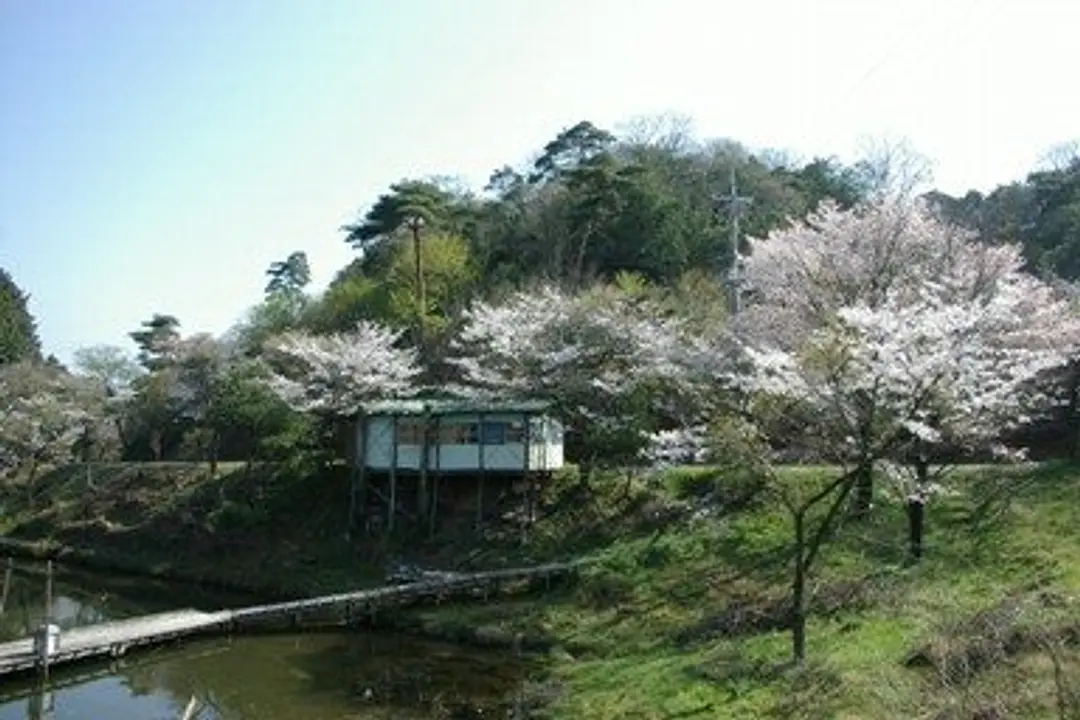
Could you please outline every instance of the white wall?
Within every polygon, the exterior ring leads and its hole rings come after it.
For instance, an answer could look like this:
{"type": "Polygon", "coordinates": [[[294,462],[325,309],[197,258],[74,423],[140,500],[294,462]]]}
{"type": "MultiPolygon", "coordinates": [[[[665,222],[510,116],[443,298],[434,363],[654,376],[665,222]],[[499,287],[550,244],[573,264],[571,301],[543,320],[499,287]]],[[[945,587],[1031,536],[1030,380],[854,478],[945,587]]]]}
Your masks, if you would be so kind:
{"type": "MultiPolygon", "coordinates": [[[[561,425],[550,418],[530,417],[529,423],[532,440],[529,444],[529,470],[554,470],[563,466],[563,441],[561,425]]],[[[443,444],[437,448],[433,445],[429,447],[428,468],[433,471],[437,468],[447,471],[467,471],[480,469],[480,446],[476,444],[443,444]]],[[[393,462],[393,422],[391,417],[377,416],[368,418],[367,467],[387,471],[393,462]]],[[[519,442],[483,446],[483,469],[497,471],[524,470],[525,444],[519,442]]],[[[397,468],[409,470],[419,470],[422,448],[418,445],[400,444],[398,448],[397,468]]],[[[468,424],[480,422],[478,414],[441,417],[441,424],[468,424]]],[[[485,422],[522,422],[521,414],[493,413],[484,415],[485,422]]]]}

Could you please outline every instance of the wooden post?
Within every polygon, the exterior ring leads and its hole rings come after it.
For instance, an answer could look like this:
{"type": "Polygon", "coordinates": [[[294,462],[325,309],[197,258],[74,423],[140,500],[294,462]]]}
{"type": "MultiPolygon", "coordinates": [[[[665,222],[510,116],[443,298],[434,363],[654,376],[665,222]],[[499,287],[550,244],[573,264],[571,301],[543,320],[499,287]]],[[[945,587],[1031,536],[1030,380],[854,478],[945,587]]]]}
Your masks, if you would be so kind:
{"type": "Polygon", "coordinates": [[[357,422],[352,429],[353,439],[350,445],[354,452],[350,474],[350,495],[347,527],[346,528],[346,539],[351,538],[352,531],[355,526],[356,510],[358,503],[358,486],[364,482],[364,467],[366,463],[366,438],[367,432],[366,417],[361,409],[357,422]]]}
{"type": "Polygon", "coordinates": [[[192,695],[188,703],[182,716],[181,720],[192,720],[194,719],[199,708],[198,702],[196,697],[192,695]]]}
{"type": "Polygon", "coordinates": [[[52,560],[47,560],[46,571],[46,585],[45,608],[45,622],[48,623],[51,621],[52,607],[53,581],[53,565],[52,560]]]}
{"type": "Polygon", "coordinates": [[[368,448],[369,422],[367,415],[361,412],[360,442],[359,455],[360,455],[358,472],[359,496],[357,503],[361,511],[362,516],[366,518],[367,514],[368,502],[367,474],[366,472],[368,448]]]}
{"type": "Polygon", "coordinates": [[[2,597],[0,597],[0,615],[6,610],[6,604],[8,597],[12,580],[13,568],[13,558],[8,557],[7,562],[7,566],[5,571],[4,582],[2,592],[2,597]]]}
{"type": "Polygon", "coordinates": [[[427,478],[429,446],[430,407],[426,404],[423,410],[421,430],[421,451],[419,461],[419,467],[417,491],[417,517],[420,524],[427,517],[428,505],[427,478]]]}
{"type": "Polygon", "coordinates": [[[429,519],[429,539],[433,539],[435,534],[436,516],[438,511],[439,501],[438,503],[441,475],[441,416],[436,416],[434,429],[435,445],[435,472],[433,480],[432,497],[429,519]]]}
{"type": "Polygon", "coordinates": [[[522,416],[523,420],[523,478],[525,482],[525,504],[522,522],[522,542],[527,542],[529,520],[531,516],[531,483],[530,464],[531,446],[531,430],[529,413],[525,412],[522,416]]]}
{"type": "Polygon", "coordinates": [[[476,527],[478,530],[482,526],[483,520],[484,486],[486,473],[485,454],[485,446],[483,430],[484,421],[485,417],[484,413],[478,413],[478,460],[479,470],[477,490],[476,527]]]}
{"type": "Polygon", "coordinates": [[[51,624],[52,610],[53,580],[53,565],[52,560],[47,560],[46,573],[45,612],[44,618],[45,634],[43,641],[45,645],[42,660],[42,677],[47,682],[49,675],[49,630],[48,626],[51,624]]]}
{"type": "Polygon", "coordinates": [[[392,456],[389,476],[390,482],[390,486],[388,516],[388,530],[391,534],[394,530],[396,511],[396,475],[398,460],[398,415],[394,414],[392,418],[392,456]]]}

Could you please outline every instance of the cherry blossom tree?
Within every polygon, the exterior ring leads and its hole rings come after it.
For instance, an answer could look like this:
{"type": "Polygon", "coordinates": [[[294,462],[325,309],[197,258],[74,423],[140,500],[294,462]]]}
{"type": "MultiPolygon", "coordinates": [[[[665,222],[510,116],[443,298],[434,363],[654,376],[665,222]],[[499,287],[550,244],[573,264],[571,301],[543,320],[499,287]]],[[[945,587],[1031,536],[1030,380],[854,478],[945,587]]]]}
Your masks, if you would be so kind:
{"type": "Polygon", "coordinates": [[[133,383],[145,373],[136,360],[119,347],[108,345],[98,345],[78,349],[74,354],[74,363],[77,373],[97,385],[104,394],[106,399],[105,412],[112,421],[117,439],[124,444],[128,425],[129,421],[130,403],[134,394],[133,383]]]}
{"type": "Polygon", "coordinates": [[[463,329],[452,345],[450,362],[462,375],[456,391],[475,397],[526,398],[550,400],[561,419],[593,455],[589,460],[622,462],[638,456],[655,415],[677,410],[677,403],[670,403],[680,378],[684,377],[693,351],[677,318],[660,313],[655,303],[628,293],[606,291],[572,294],[548,285],[529,291],[517,292],[501,302],[479,302],[465,312],[463,329]]]}
{"type": "MultiPolygon", "coordinates": [[[[836,380],[823,385],[852,345],[839,342],[847,332],[883,339],[885,331],[873,334],[875,324],[894,335],[898,330],[918,327],[919,338],[898,336],[896,342],[911,342],[902,349],[914,358],[926,357],[936,333],[963,333],[934,323],[955,321],[957,313],[975,312],[977,304],[1015,287],[1022,293],[1041,287],[1039,298],[1047,297],[1046,286],[1025,275],[1018,248],[979,243],[973,234],[944,222],[925,205],[900,198],[886,198],[845,212],[828,203],[802,222],[751,243],[752,252],[745,262],[745,278],[748,294],[745,311],[732,322],[735,335],[749,348],[748,357],[766,375],[771,364],[792,364],[805,370],[815,363],[821,367],[811,382],[817,393],[830,392],[834,397],[830,404],[819,400],[816,412],[830,411],[825,427],[836,432],[818,439],[826,456],[842,456],[858,464],[860,481],[856,494],[856,510],[868,511],[872,497],[872,467],[880,439],[879,393],[871,392],[875,383],[848,385],[847,402],[837,402],[836,380]],[[933,316],[920,315],[930,309],[933,316]]],[[[1007,306],[1024,313],[1026,306],[1015,292],[993,307],[1000,315],[1007,306]]],[[[1060,314],[1063,307],[1055,304],[1047,311],[1060,314]]],[[[985,324],[977,332],[985,334],[991,329],[985,324]]]]}
{"type": "Polygon", "coordinates": [[[907,496],[912,556],[921,554],[922,508],[934,486],[929,476],[928,450],[936,445],[991,447],[1001,435],[1055,399],[1034,379],[1068,363],[1080,347],[1080,324],[1068,298],[1055,287],[1025,273],[1019,247],[985,245],[942,222],[919,205],[885,202],[850,213],[825,212],[814,232],[805,227],[762,243],[755,276],[759,290],[752,318],[740,318],[739,329],[752,370],[741,378],[747,393],[784,398],[812,410],[825,431],[818,437],[834,458],[869,470],[879,459],[905,455],[913,462],[916,477],[907,496]],[[881,240],[863,247],[866,236],[881,240]]]}
{"type": "Polygon", "coordinates": [[[92,442],[103,442],[111,425],[104,421],[104,395],[82,379],[45,366],[29,363],[17,363],[0,368],[0,475],[17,475],[25,484],[29,499],[33,500],[35,482],[42,468],[69,462],[78,455],[79,446],[92,442]]]}
{"type": "MultiPolygon", "coordinates": [[[[416,349],[399,347],[403,333],[368,321],[361,321],[352,332],[318,336],[299,332],[287,333],[267,343],[266,356],[270,369],[267,386],[289,406],[301,412],[316,413],[337,421],[362,413],[366,404],[376,399],[405,397],[416,393],[416,382],[422,371],[416,349]]],[[[357,475],[354,466],[346,537],[350,536],[354,521],[357,475]]],[[[421,496],[426,495],[426,483],[420,482],[417,489],[421,496]]],[[[422,497],[419,505],[424,506],[425,501],[422,497]]]]}
{"type": "Polygon", "coordinates": [[[414,383],[420,371],[415,349],[398,347],[402,333],[367,321],[361,321],[353,332],[321,336],[291,331],[267,343],[267,355],[273,369],[268,381],[270,388],[290,406],[301,412],[314,412],[337,416],[351,416],[362,410],[366,402],[379,398],[408,396],[415,391],[414,383]]]}
{"type": "MultiPolygon", "coordinates": [[[[805,657],[806,585],[820,546],[838,524],[840,509],[877,464],[903,494],[908,513],[910,553],[916,560],[922,551],[923,507],[930,495],[947,489],[946,474],[929,472],[928,449],[945,444],[993,448],[1003,432],[1058,399],[1038,378],[1059,370],[1076,357],[1080,342],[1080,324],[1068,293],[1025,273],[1019,247],[978,244],[973,236],[945,224],[918,204],[887,197],[845,213],[829,206],[805,222],[758,242],[746,264],[750,295],[746,311],[732,321],[730,338],[738,347],[738,358],[712,368],[718,383],[731,386],[742,400],[733,409],[749,423],[740,434],[746,464],[755,467],[790,513],[793,527],[792,640],[796,663],[805,657]],[[814,419],[800,430],[821,457],[842,466],[835,478],[805,487],[773,471],[767,457],[769,434],[792,413],[814,419]]],[[[715,449],[708,434],[689,432],[655,439],[660,450],[682,442],[681,452],[715,449]]],[[[1016,450],[997,448],[1002,456],[1017,458],[1016,450]]]]}
{"type": "Polygon", "coordinates": [[[218,449],[220,443],[219,428],[212,422],[220,394],[220,387],[231,365],[236,359],[228,346],[211,335],[203,333],[174,341],[171,350],[175,382],[168,388],[171,392],[171,405],[176,408],[178,416],[195,425],[194,436],[200,456],[209,461],[211,477],[216,476],[218,449]]]}

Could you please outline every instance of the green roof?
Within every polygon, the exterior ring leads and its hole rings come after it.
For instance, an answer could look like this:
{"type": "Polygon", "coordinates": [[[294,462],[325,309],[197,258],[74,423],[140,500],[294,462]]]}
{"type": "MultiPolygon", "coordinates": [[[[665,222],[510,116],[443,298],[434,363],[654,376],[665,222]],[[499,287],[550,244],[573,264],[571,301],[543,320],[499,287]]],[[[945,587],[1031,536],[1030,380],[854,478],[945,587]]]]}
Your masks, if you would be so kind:
{"type": "Polygon", "coordinates": [[[494,400],[490,401],[440,398],[425,399],[420,398],[379,401],[365,404],[366,415],[421,415],[425,414],[438,415],[487,413],[541,413],[550,408],[550,402],[539,400],[494,400]]]}

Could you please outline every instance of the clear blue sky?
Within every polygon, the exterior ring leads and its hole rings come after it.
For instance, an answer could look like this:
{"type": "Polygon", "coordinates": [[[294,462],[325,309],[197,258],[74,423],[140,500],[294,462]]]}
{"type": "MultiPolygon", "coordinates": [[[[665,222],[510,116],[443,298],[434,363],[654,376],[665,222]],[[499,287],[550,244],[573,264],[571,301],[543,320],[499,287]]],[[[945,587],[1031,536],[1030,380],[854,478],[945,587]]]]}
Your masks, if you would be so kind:
{"type": "Polygon", "coordinates": [[[635,115],[672,111],[692,116],[699,135],[731,137],[749,144],[850,158],[865,136],[903,137],[936,162],[936,184],[949,192],[1023,177],[1049,147],[1080,135],[1080,94],[1076,93],[1075,33],[1080,24],[1077,0],[757,0],[750,2],[639,0],[2,0],[0,18],[0,262],[30,294],[45,348],[66,361],[78,346],[100,343],[128,345],[126,333],[156,311],[176,314],[187,332],[224,330],[261,296],[266,266],[296,249],[308,251],[319,286],[351,257],[338,229],[395,180],[437,173],[458,174],[479,185],[496,166],[524,161],[562,128],[584,118],[610,128],[635,115]]]}

